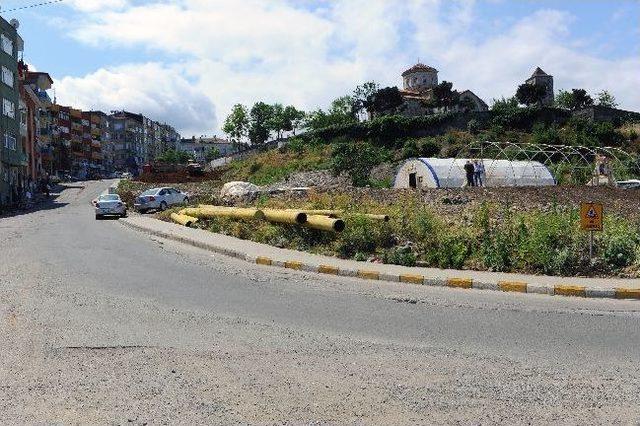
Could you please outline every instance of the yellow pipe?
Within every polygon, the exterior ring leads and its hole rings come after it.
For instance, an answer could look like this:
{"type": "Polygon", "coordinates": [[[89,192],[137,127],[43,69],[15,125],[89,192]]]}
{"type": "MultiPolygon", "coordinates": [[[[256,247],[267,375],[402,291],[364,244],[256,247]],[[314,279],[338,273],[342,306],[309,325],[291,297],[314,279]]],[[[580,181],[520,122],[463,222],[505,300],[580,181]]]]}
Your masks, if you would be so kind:
{"type": "Polygon", "coordinates": [[[307,220],[307,214],[300,211],[282,210],[268,209],[263,210],[266,220],[270,222],[282,223],[287,224],[304,224],[307,220]]]}
{"type": "Polygon", "coordinates": [[[364,216],[368,218],[373,220],[377,220],[381,221],[388,222],[390,221],[390,217],[388,215],[368,214],[364,214],[364,216]]]}
{"type": "Polygon", "coordinates": [[[190,227],[197,222],[198,222],[198,219],[187,215],[181,214],[172,213],[171,218],[174,222],[178,223],[187,227],[190,227]]]}
{"type": "Polygon", "coordinates": [[[195,217],[204,218],[227,217],[235,219],[255,219],[260,220],[264,219],[264,213],[260,210],[252,208],[241,208],[218,206],[204,206],[202,205],[198,208],[184,209],[185,213],[195,217]]]}
{"type": "Polygon", "coordinates": [[[287,209],[287,211],[296,211],[304,213],[308,215],[313,215],[326,216],[336,218],[340,216],[343,212],[339,210],[315,210],[311,209],[311,210],[304,209],[300,210],[292,209],[287,209]]]}
{"type": "Polygon", "coordinates": [[[303,225],[309,228],[327,231],[338,232],[342,232],[345,228],[345,222],[342,220],[319,215],[312,215],[307,217],[307,222],[303,225]]]}

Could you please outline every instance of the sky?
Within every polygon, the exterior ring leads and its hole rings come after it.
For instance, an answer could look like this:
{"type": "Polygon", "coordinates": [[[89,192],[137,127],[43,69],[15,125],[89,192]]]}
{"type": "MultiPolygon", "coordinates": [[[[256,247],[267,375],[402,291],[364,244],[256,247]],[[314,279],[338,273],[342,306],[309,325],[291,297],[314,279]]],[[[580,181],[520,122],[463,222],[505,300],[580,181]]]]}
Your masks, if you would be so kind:
{"type": "Polygon", "coordinates": [[[24,59],[34,69],[51,73],[58,103],[85,109],[126,109],[175,126],[185,136],[222,134],[220,128],[234,103],[250,105],[259,100],[293,105],[306,110],[328,107],[332,99],[350,93],[356,85],[376,80],[382,87],[401,85],[401,73],[418,61],[438,68],[440,80],[452,81],[457,90],[470,89],[490,104],[493,99],[512,96],[518,86],[539,66],[555,78],[556,89],[583,88],[593,94],[606,89],[615,95],[621,108],[640,111],[640,0],[159,0],[65,0],[55,4],[12,12],[8,9],[39,3],[44,0],[0,0],[4,19],[18,18],[25,45],[24,59]]]}

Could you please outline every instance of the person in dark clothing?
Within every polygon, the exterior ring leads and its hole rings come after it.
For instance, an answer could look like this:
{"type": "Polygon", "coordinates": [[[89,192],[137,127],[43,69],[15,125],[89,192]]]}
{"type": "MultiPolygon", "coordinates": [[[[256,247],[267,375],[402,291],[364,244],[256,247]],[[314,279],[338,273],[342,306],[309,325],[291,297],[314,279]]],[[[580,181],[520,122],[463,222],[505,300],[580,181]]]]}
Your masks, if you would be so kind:
{"type": "Polygon", "coordinates": [[[475,172],[475,168],[472,162],[468,160],[464,166],[465,173],[466,171],[467,185],[469,187],[473,187],[475,186],[474,177],[475,172]]]}

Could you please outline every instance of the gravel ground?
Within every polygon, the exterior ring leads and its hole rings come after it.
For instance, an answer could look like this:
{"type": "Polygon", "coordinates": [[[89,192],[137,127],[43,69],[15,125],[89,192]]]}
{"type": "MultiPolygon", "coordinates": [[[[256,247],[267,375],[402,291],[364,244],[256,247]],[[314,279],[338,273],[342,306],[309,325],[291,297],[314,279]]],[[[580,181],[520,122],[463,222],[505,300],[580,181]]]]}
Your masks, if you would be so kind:
{"type": "Polygon", "coordinates": [[[370,283],[281,270],[266,269],[136,233],[112,221],[94,222],[88,201],[101,189],[100,183],[87,183],[84,189],[67,189],[49,209],[0,221],[0,354],[0,424],[565,424],[633,424],[640,421],[640,308],[636,302],[559,299],[370,283]]]}

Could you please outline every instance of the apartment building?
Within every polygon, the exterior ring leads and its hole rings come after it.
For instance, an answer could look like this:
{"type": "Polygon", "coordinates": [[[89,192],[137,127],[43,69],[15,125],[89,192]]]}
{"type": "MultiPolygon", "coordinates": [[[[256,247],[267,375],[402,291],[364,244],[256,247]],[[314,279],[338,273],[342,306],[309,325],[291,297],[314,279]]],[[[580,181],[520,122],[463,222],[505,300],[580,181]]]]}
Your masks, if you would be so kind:
{"type": "Polygon", "coordinates": [[[5,205],[17,202],[27,183],[27,158],[24,147],[20,139],[20,116],[18,108],[19,104],[18,69],[18,53],[23,50],[24,43],[17,31],[17,21],[8,22],[0,16],[0,65],[1,71],[0,96],[2,100],[2,109],[0,119],[0,132],[1,136],[0,151],[0,205],[5,205]]]}
{"type": "Polygon", "coordinates": [[[51,88],[53,81],[48,73],[40,72],[29,72],[25,63],[19,62],[19,87],[20,97],[21,133],[22,141],[27,158],[27,177],[32,182],[36,182],[48,174],[49,169],[45,166],[51,164],[45,161],[50,160],[51,146],[51,140],[49,132],[45,130],[44,135],[42,129],[46,122],[46,111],[51,105],[51,100],[46,91],[51,88]]]}

